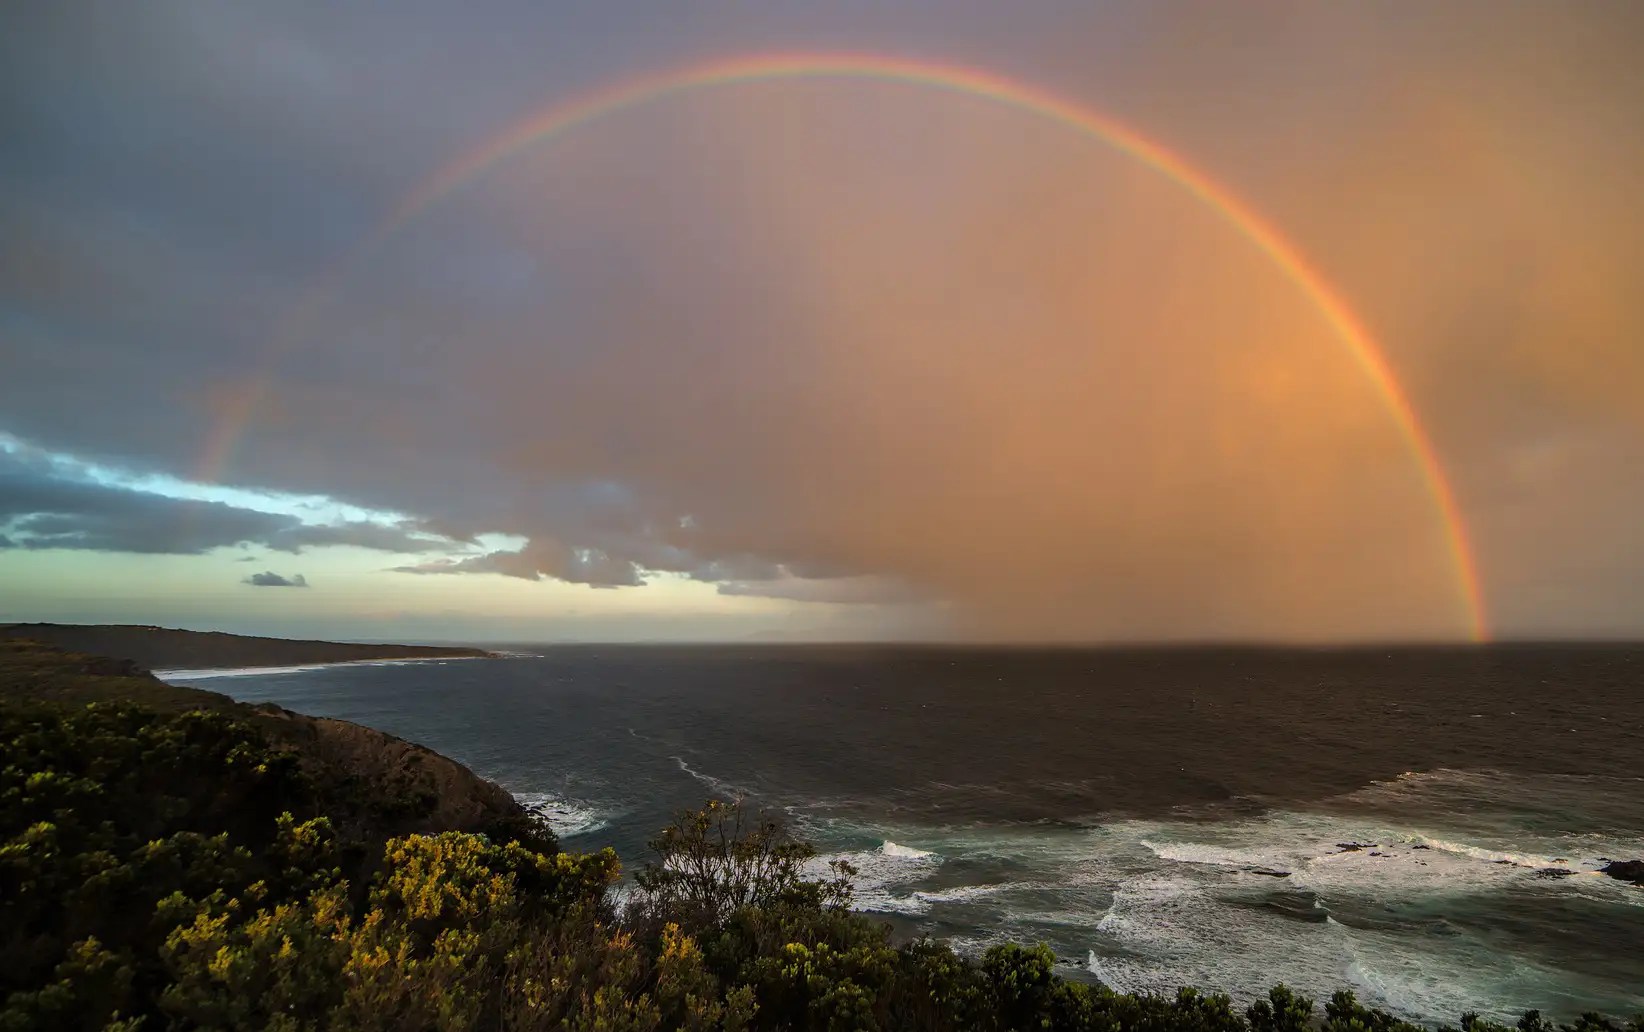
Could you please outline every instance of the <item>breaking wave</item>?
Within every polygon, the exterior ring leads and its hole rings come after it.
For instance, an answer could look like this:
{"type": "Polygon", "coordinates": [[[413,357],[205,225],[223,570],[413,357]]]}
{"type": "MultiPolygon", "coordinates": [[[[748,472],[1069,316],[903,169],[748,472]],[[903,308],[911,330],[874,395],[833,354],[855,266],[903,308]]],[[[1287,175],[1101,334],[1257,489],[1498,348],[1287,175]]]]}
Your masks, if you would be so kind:
{"type": "Polygon", "coordinates": [[[807,865],[807,874],[812,877],[831,877],[830,862],[841,860],[847,862],[856,872],[853,876],[853,910],[898,914],[921,914],[929,910],[930,902],[918,898],[911,886],[932,874],[944,860],[935,852],[904,846],[885,839],[877,848],[833,853],[818,856],[807,865]]]}
{"type": "Polygon", "coordinates": [[[927,851],[905,846],[886,840],[879,848],[879,852],[887,856],[906,859],[921,860],[928,859],[936,855],[933,851],[927,851]]]}
{"type": "Polygon", "coordinates": [[[562,838],[567,838],[590,833],[607,827],[610,817],[589,805],[544,792],[515,792],[513,797],[528,810],[546,819],[554,832],[562,838]]]}
{"type": "Polygon", "coordinates": [[[446,656],[442,657],[364,660],[330,663],[316,663],[275,666],[160,670],[152,672],[156,678],[168,682],[182,682],[231,677],[278,675],[344,668],[375,667],[393,667],[415,665],[443,665],[447,663],[479,659],[488,657],[446,656]]]}

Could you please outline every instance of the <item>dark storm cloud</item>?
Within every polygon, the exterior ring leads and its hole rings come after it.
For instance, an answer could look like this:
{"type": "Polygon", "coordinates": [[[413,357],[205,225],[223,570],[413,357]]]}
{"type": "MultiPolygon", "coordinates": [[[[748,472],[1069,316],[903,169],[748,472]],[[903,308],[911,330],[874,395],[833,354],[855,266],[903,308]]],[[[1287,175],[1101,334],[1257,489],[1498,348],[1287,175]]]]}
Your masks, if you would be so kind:
{"type": "Polygon", "coordinates": [[[162,554],[202,554],[215,548],[251,543],[294,554],[306,547],[344,545],[395,553],[424,553],[451,550],[457,543],[416,534],[405,528],[363,521],[326,525],[306,524],[293,515],[245,509],[216,501],[193,500],[81,479],[47,459],[0,452],[0,525],[7,525],[6,547],[162,554]]]}
{"type": "Polygon", "coordinates": [[[1383,408],[1289,284],[1180,190],[1097,147],[982,103],[863,85],[772,84],[625,113],[475,181],[347,269],[338,264],[420,178],[526,113],[587,88],[704,55],[811,47],[902,51],[1021,75],[1122,116],[1207,168],[1293,236],[1382,339],[1457,484],[1500,624],[1519,633],[1644,631],[1644,555],[1633,515],[1644,507],[1644,380],[1638,201],[1641,12],[1637,5],[1546,6],[1459,2],[1392,14],[1380,8],[939,3],[791,5],[696,3],[337,6],[151,3],[140,8],[31,4],[0,37],[0,339],[25,359],[0,376],[0,431],[130,469],[330,496],[412,519],[314,528],[289,517],[45,477],[0,482],[0,517],[14,546],[194,553],[244,540],[285,552],[336,544],[435,556],[496,531],[528,544],[401,568],[635,586],[650,569],[792,600],[939,598],[962,602],[982,634],[1454,634],[1456,613],[1443,535],[1383,408]]]}
{"type": "Polygon", "coordinates": [[[18,544],[27,549],[66,549],[171,554],[199,554],[215,548],[272,538],[298,522],[292,517],[236,508],[220,502],[193,501],[85,482],[75,482],[0,467],[0,521],[5,521],[18,544]]]}
{"type": "Polygon", "coordinates": [[[289,578],[269,571],[259,573],[255,573],[243,579],[242,583],[258,587],[288,587],[305,588],[309,586],[305,577],[301,574],[296,574],[289,578]]]}

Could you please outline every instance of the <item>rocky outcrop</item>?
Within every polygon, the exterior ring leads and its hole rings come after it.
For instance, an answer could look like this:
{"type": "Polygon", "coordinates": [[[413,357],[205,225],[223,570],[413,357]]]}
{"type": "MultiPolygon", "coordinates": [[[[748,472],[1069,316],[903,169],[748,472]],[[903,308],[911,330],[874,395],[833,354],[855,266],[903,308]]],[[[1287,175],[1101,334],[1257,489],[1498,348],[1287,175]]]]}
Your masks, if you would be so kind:
{"type": "Polygon", "coordinates": [[[1602,874],[1640,886],[1644,886],[1644,860],[1632,860],[1620,861],[1610,860],[1599,870],[1602,874]]]}

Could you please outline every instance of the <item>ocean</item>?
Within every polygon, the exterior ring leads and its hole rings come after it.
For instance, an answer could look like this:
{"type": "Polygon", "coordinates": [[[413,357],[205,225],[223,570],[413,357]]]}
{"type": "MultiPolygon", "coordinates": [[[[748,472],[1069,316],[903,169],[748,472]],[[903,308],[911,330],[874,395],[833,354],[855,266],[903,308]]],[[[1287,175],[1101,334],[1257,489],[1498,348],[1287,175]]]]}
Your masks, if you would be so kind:
{"type": "Polygon", "coordinates": [[[826,856],[844,856],[858,868],[856,906],[910,935],[933,935],[970,954],[1004,940],[1049,943],[1068,977],[1095,978],[1123,990],[1222,989],[1244,1002],[1281,980],[1322,1000],[1337,987],[1420,1022],[1455,1021],[1467,1009],[1505,1020],[1530,1007],[1565,1018],[1587,1008],[1625,1016],[1644,1011],[1644,890],[1593,872],[1607,859],[1644,858],[1644,647],[1593,645],[1331,651],[1248,649],[1132,650],[760,645],[754,646],[519,646],[508,659],[373,664],[168,676],[169,680],[379,728],[456,758],[550,816],[568,848],[615,847],[631,868],[672,813],[712,797],[741,796],[782,815],[826,856]]]}

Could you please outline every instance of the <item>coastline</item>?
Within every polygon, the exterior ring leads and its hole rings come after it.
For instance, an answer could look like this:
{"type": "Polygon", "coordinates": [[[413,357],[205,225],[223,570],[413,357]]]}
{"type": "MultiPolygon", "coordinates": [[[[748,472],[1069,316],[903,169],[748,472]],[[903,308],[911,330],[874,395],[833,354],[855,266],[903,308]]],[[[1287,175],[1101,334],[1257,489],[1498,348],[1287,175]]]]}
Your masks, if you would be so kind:
{"type": "Polygon", "coordinates": [[[174,678],[182,671],[198,676],[202,672],[296,668],[358,662],[406,661],[469,658],[497,658],[497,652],[471,647],[285,639],[139,625],[81,625],[38,623],[0,624],[0,638],[31,641],[79,654],[114,657],[128,661],[145,670],[161,672],[174,678]]]}
{"type": "Polygon", "coordinates": [[[326,661],[267,666],[243,666],[190,669],[157,669],[150,672],[160,681],[189,681],[221,678],[303,672],[341,667],[393,666],[417,664],[453,662],[504,658],[503,654],[491,653],[486,655],[422,656],[388,657],[376,659],[326,661]]]}

